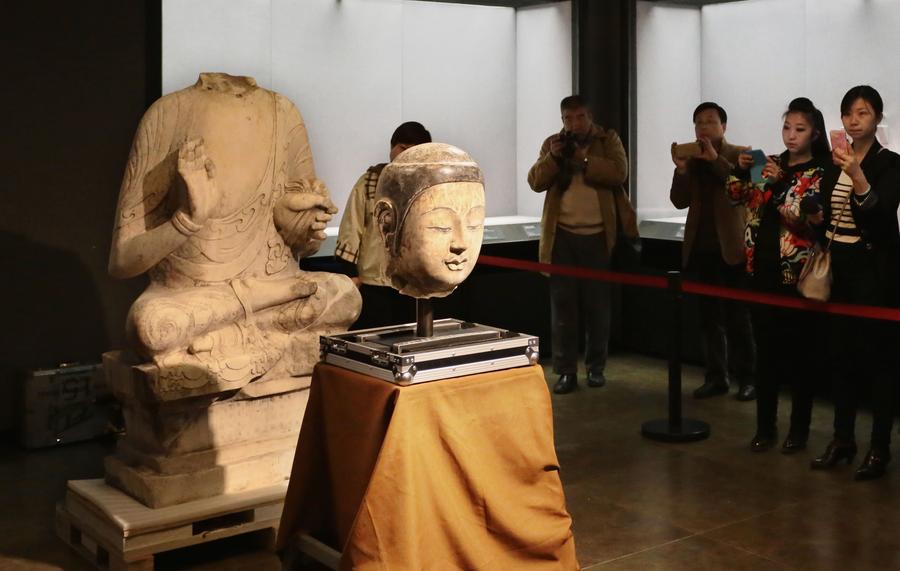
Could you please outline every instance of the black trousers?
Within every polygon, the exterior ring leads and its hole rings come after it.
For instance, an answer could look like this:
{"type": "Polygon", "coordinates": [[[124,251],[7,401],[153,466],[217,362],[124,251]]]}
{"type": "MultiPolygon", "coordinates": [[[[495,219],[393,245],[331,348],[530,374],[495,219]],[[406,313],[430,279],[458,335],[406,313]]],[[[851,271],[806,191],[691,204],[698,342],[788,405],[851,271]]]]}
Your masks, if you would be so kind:
{"type": "MultiPolygon", "coordinates": [[[[566,276],[550,275],[553,366],[557,374],[576,373],[579,347],[579,327],[583,323],[586,335],[585,362],[588,371],[602,373],[606,366],[610,331],[611,289],[609,283],[592,280],[583,280],[566,276]]],[[[609,269],[609,258],[605,234],[582,235],[571,233],[557,227],[552,254],[552,263],[601,270],[609,269]]]]}
{"type": "MultiPolygon", "coordinates": [[[[699,303],[702,344],[706,365],[706,381],[725,384],[729,378],[737,381],[741,386],[754,384],[756,361],[756,347],[748,306],[743,303],[700,295],[699,303]]],[[[691,254],[687,270],[696,279],[707,284],[731,287],[745,287],[747,282],[743,264],[732,266],[725,263],[719,251],[701,251],[695,250],[691,254]]]]}
{"type": "MultiPolygon", "coordinates": [[[[820,342],[821,320],[819,314],[764,305],[754,305],[751,311],[756,342],[757,360],[756,390],[757,394],[757,433],[762,436],[774,436],[776,430],[779,386],[790,383],[792,402],[789,435],[802,440],[808,438],[815,384],[822,374],[821,348],[825,344],[820,342]]],[[[794,286],[780,284],[780,273],[775,268],[776,264],[759,264],[751,283],[756,291],[793,296],[799,296],[794,286]]]]}
{"type": "MultiPolygon", "coordinates": [[[[887,450],[890,445],[894,406],[894,392],[898,361],[893,355],[899,348],[890,346],[889,340],[897,336],[893,333],[897,325],[887,322],[842,316],[831,316],[829,352],[832,369],[833,395],[835,408],[834,427],[834,438],[844,442],[855,442],[855,422],[861,388],[870,384],[873,419],[871,447],[887,450]]],[[[850,245],[835,242],[832,246],[832,301],[870,305],[883,305],[886,300],[884,284],[877,271],[876,253],[861,243],[850,245]]]]}

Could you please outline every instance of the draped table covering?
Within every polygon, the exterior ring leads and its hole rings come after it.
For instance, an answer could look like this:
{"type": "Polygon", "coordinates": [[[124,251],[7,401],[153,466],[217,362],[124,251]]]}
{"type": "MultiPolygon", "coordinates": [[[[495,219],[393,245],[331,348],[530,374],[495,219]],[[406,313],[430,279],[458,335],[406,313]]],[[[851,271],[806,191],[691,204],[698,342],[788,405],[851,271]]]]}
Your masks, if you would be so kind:
{"type": "Polygon", "coordinates": [[[297,533],[306,534],[342,552],[341,569],[501,569],[578,570],[570,516],[567,512],[554,445],[551,400],[540,366],[523,367],[407,386],[401,386],[321,362],[315,367],[277,540],[278,549],[283,549],[297,533]]]}

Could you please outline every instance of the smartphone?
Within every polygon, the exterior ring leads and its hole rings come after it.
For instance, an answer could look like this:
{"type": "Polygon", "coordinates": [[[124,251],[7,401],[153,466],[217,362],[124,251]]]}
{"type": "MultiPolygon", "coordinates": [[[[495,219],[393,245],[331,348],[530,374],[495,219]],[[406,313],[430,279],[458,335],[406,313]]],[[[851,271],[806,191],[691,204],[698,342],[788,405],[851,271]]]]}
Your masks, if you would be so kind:
{"type": "Polygon", "coordinates": [[[760,149],[755,149],[751,150],[743,151],[743,154],[749,154],[754,160],[753,164],[750,168],[751,181],[758,184],[763,181],[762,172],[767,162],[766,154],[760,149]]]}
{"type": "Polygon", "coordinates": [[[840,149],[845,152],[849,152],[850,148],[850,143],[845,131],[843,130],[830,130],[830,139],[832,150],[840,149]]]}

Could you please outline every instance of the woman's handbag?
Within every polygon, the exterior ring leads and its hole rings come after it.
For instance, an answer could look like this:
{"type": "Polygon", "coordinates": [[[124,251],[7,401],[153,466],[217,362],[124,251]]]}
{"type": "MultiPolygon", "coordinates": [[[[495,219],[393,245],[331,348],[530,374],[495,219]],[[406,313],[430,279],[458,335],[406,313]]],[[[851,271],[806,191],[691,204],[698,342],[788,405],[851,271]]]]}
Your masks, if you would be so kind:
{"type": "Polygon", "coordinates": [[[832,280],[830,248],[823,249],[817,243],[802,270],[797,285],[797,290],[804,298],[825,302],[830,298],[832,280]]]}
{"type": "MultiPolygon", "coordinates": [[[[802,270],[797,283],[797,290],[805,298],[823,302],[828,301],[831,293],[832,277],[830,249],[837,231],[837,222],[832,235],[824,249],[817,244],[802,270]]],[[[846,209],[853,190],[850,189],[836,220],[840,221],[846,209]]]]}

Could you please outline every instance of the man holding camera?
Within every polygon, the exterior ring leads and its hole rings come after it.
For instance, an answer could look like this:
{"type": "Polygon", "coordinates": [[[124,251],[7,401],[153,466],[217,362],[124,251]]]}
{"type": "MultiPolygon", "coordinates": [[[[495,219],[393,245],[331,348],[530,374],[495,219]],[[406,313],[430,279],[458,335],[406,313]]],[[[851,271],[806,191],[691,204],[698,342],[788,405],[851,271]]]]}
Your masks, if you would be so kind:
{"type": "MultiPolygon", "coordinates": [[[[682,252],[683,267],[703,282],[737,288],[743,284],[745,210],[743,206],[732,204],[725,192],[725,182],[744,148],[728,144],[725,140],[727,117],[726,111],[715,102],[700,103],[693,113],[696,144],[677,145],[673,142],[672,155],[675,168],[669,199],[676,208],[688,208],[682,252]]],[[[736,399],[746,401],[755,399],[754,372],[756,356],[751,323],[747,306],[736,302],[701,295],[699,299],[700,317],[707,370],[704,383],[693,392],[695,398],[705,398],[728,393],[730,375],[740,383],[736,399]]]]}
{"type": "MultiPolygon", "coordinates": [[[[536,192],[546,192],[543,210],[540,255],[540,262],[596,269],[608,269],[616,237],[616,196],[627,176],[627,157],[620,138],[613,130],[606,130],[594,124],[589,107],[579,95],[571,95],[560,102],[563,130],[547,138],[542,145],[539,157],[528,173],[529,186],[536,192]]],[[[601,388],[605,383],[604,371],[607,359],[610,324],[610,288],[609,283],[564,276],[550,275],[553,366],[559,378],[553,389],[556,394],[569,393],[577,387],[577,365],[579,342],[579,319],[583,319],[586,333],[585,362],[588,375],[587,385],[601,388]]]]}

